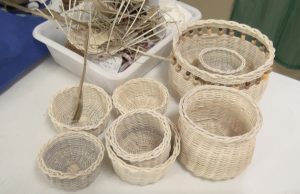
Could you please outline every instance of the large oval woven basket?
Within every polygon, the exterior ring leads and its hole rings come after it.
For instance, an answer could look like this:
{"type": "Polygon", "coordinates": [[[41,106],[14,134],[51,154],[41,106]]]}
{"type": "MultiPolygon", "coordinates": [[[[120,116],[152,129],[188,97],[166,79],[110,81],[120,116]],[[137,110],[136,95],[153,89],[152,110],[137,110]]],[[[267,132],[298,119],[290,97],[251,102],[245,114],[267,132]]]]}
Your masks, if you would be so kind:
{"type": "Polygon", "coordinates": [[[215,20],[199,20],[201,21],[192,22],[180,29],[179,35],[175,36],[173,40],[173,50],[171,56],[171,64],[169,68],[169,76],[170,84],[181,97],[193,87],[197,85],[219,85],[237,88],[247,93],[257,101],[260,99],[266,87],[269,75],[273,63],[275,50],[271,41],[258,30],[250,27],[246,25],[231,21],[215,20]],[[203,59],[201,64],[199,59],[203,59]]]}
{"type": "Polygon", "coordinates": [[[212,86],[209,85],[197,87],[188,93],[180,100],[179,111],[180,115],[178,125],[182,141],[181,153],[179,157],[180,162],[190,171],[195,175],[208,179],[215,180],[222,180],[232,178],[238,175],[248,166],[251,161],[255,145],[255,138],[257,133],[261,126],[262,118],[259,110],[254,101],[250,96],[232,88],[220,86],[212,86]]]}

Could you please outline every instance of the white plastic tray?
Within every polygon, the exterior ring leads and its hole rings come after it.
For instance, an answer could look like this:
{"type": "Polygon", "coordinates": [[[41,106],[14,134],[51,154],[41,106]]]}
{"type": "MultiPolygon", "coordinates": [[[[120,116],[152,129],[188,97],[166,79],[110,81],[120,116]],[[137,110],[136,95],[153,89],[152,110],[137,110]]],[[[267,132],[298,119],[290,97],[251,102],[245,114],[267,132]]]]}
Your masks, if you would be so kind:
{"type": "MultiPolygon", "coordinates": [[[[33,37],[46,45],[55,61],[57,63],[77,75],[81,75],[82,71],[83,61],[83,57],[69,49],[64,46],[66,43],[66,37],[60,30],[53,21],[46,21],[35,28],[33,32],[33,37]]],[[[144,56],[140,56],[139,59],[124,71],[120,73],[116,74],[111,73],[106,71],[100,67],[96,64],[88,60],[87,65],[86,80],[90,82],[100,86],[110,93],[119,85],[128,80],[134,78],[142,76],[149,71],[154,67],[161,62],[157,59],[144,56]]],[[[166,57],[168,56],[171,50],[172,35],[171,34],[167,36],[148,51],[149,54],[154,54],[166,57]]],[[[196,20],[201,18],[201,14],[199,10],[181,2],[176,2],[180,5],[187,10],[192,14],[192,20],[196,20]]]]}

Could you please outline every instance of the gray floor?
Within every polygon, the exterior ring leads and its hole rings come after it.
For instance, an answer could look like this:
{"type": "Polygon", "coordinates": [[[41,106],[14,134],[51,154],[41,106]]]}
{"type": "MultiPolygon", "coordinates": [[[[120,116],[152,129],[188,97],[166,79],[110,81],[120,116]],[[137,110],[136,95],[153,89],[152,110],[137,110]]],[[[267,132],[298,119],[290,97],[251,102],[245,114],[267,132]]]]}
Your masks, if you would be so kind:
{"type": "MultiPolygon", "coordinates": [[[[208,18],[215,19],[223,19],[228,20],[230,17],[234,0],[181,0],[193,6],[198,8],[201,11],[203,20],[204,19],[210,19],[208,18]]],[[[282,66],[275,62],[274,65],[273,69],[274,71],[279,73],[290,77],[295,79],[300,80],[300,70],[289,69],[282,66]]]]}

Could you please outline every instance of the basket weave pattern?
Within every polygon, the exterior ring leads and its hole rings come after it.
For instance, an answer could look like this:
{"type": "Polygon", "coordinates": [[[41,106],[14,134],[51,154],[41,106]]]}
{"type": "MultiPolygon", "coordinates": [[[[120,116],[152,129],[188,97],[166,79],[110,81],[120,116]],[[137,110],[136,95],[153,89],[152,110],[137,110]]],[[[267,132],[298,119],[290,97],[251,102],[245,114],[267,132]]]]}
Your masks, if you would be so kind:
{"type": "Polygon", "coordinates": [[[163,114],[166,110],[168,102],[169,94],[167,89],[164,85],[157,81],[150,79],[141,78],[137,79],[133,79],[127,82],[116,89],[112,97],[114,105],[119,112],[123,114],[136,109],[147,109],[154,110],[158,112],[163,114]]]}
{"type": "Polygon", "coordinates": [[[207,179],[218,180],[233,178],[242,172],[248,165],[251,161],[255,145],[255,137],[261,126],[262,120],[260,112],[258,108],[253,101],[248,95],[238,92],[238,90],[220,86],[203,86],[196,88],[189,92],[181,99],[179,109],[180,115],[178,125],[182,141],[181,153],[179,159],[184,166],[196,176],[200,176],[207,179]]]}
{"type": "Polygon", "coordinates": [[[125,114],[120,116],[116,121],[115,120],[107,133],[106,132],[107,141],[109,141],[114,151],[121,158],[129,163],[137,166],[146,167],[150,167],[155,166],[164,162],[169,156],[171,148],[171,132],[169,124],[167,118],[160,114],[150,110],[146,110],[140,109],[125,114]]]}
{"type": "Polygon", "coordinates": [[[106,142],[106,146],[109,158],[110,158],[113,166],[113,168],[117,175],[123,180],[127,182],[132,184],[143,185],[154,183],[161,179],[166,173],[175,161],[180,151],[180,137],[177,130],[176,126],[170,122],[170,126],[172,131],[172,142],[171,140],[172,148],[170,154],[167,160],[160,164],[152,167],[138,167],[128,163],[117,156],[108,140],[106,142]]]}
{"type": "Polygon", "coordinates": [[[173,44],[173,52],[171,55],[172,62],[169,68],[169,76],[170,84],[181,97],[184,93],[197,85],[220,85],[237,88],[247,93],[257,101],[261,98],[262,94],[265,89],[271,68],[273,63],[275,50],[271,41],[259,31],[246,25],[231,21],[215,20],[201,20],[189,24],[181,28],[179,35],[174,37],[173,44]],[[216,48],[214,47],[225,48],[234,51],[243,57],[246,61],[245,68],[238,72],[234,72],[231,74],[225,74],[209,71],[201,66],[198,59],[201,51],[208,48],[216,48]]]}
{"type": "Polygon", "coordinates": [[[73,115],[76,109],[76,102],[78,95],[78,87],[68,88],[64,90],[59,92],[53,99],[49,109],[48,113],[56,129],[60,131],[85,131],[91,133],[95,135],[99,135],[106,127],[108,123],[110,118],[110,114],[112,107],[112,102],[109,96],[103,89],[98,87],[91,84],[84,84],[83,91],[83,107],[82,114],[78,122],[72,122],[73,115]]]}
{"type": "Polygon", "coordinates": [[[66,132],[60,134],[48,142],[41,150],[38,155],[38,164],[43,173],[47,176],[48,179],[57,186],[66,190],[74,190],[81,189],[86,187],[93,182],[99,173],[101,162],[103,158],[104,154],[104,147],[101,141],[94,136],[90,134],[83,132],[66,132]]]}

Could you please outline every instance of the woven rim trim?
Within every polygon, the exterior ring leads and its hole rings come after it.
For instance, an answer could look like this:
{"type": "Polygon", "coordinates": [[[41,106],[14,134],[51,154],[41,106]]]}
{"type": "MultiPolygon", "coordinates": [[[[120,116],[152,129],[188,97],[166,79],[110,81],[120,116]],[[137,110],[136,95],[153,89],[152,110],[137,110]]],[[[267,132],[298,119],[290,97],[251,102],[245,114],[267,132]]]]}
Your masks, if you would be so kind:
{"type": "Polygon", "coordinates": [[[47,144],[43,146],[38,155],[37,160],[39,168],[41,169],[43,173],[48,175],[49,177],[63,179],[73,179],[81,176],[85,176],[90,174],[95,171],[98,166],[100,166],[104,156],[105,149],[100,139],[93,135],[85,132],[75,132],[71,131],[69,132],[64,132],[60,134],[49,140],[47,144]],[[80,172],[74,173],[69,173],[63,172],[49,168],[47,166],[44,161],[43,156],[49,147],[57,142],[65,139],[66,138],[74,136],[72,137],[78,137],[83,138],[91,142],[97,147],[98,147],[100,151],[98,156],[97,157],[96,161],[93,162],[87,169],[79,171],[80,172]]]}
{"type": "Polygon", "coordinates": [[[263,75],[263,73],[270,70],[274,60],[275,54],[275,50],[272,43],[267,36],[263,34],[257,29],[251,27],[247,25],[238,23],[233,21],[217,20],[210,19],[208,20],[202,20],[191,22],[183,26],[179,29],[179,33],[173,37],[173,51],[174,55],[179,62],[182,67],[196,76],[200,77],[206,81],[215,82],[222,84],[223,83],[230,85],[235,84],[239,84],[259,78],[263,75]],[[248,73],[240,75],[227,75],[213,74],[199,69],[191,64],[181,56],[181,53],[176,49],[179,42],[181,35],[186,31],[204,27],[227,28],[241,32],[254,37],[263,44],[269,52],[268,57],[263,65],[252,71],[248,73]]]}
{"type": "Polygon", "coordinates": [[[99,120],[98,124],[93,125],[79,126],[73,126],[59,122],[54,116],[53,113],[53,104],[57,96],[63,93],[67,90],[69,90],[73,88],[77,88],[77,86],[69,87],[66,88],[58,92],[53,98],[51,102],[50,106],[48,110],[48,114],[50,117],[52,121],[52,122],[61,127],[67,128],[67,129],[75,131],[79,131],[83,130],[86,131],[95,129],[105,122],[105,121],[109,116],[112,109],[112,101],[110,97],[105,91],[105,90],[99,87],[92,84],[84,84],[84,87],[89,87],[98,91],[99,93],[100,94],[104,96],[106,102],[105,106],[107,106],[107,111],[103,117],[99,120]]]}
{"type": "Polygon", "coordinates": [[[188,124],[191,128],[195,129],[194,132],[206,137],[206,138],[225,143],[230,143],[239,142],[253,138],[258,132],[262,125],[262,116],[260,111],[258,107],[252,98],[248,95],[236,89],[223,86],[218,86],[206,85],[204,86],[198,86],[194,88],[189,92],[184,95],[181,99],[179,105],[179,111],[180,119],[184,120],[186,124],[188,124]],[[252,130],[242,135],[232,137],[224,136],[220,136],[210,132],[199,126],[190,119],[186,113],[185,108],[186,101],[188,101],[190,97],[194,95],[196,93],[205,91],[206,90],[218,90],[223,92],[227,92],[231,93],[244,99],[254,107],[256,111],[257,119],[256,123],[252,130]]]}
{"type": "Polygon", "coordinates": [[[107,142],[108,140],[110,144],[111,144],[115,153],[120,157],[126,160],[133,162],[141,162],[143,161],[152,159],[157,157],[163,153],[168,145],[170,144],[171,138],[171,131],[169,123],[168,125],[168,120],[166,117],[159,113],[152,110],[146,109],[138,109],[122,115],[115,120],[111,125],[111,126],[107,132],[105,137],[107,142]],[[115,131],[120,122],[129,116],[135,115],[136,114],[148,114],[158,119],[164,127],[164,136],[162,142],[154,149],[145,153],[138,154],[134,154],[126,152],[119,144],[116,138],[115,131]]]}
{"type": "Polygon", "coordinates": [[[239,72],[245,68],[246,61],[245,58],[235,51],[233,50],[221,47],[210,47],[212,48],[207,48],[202,50],[199,55],[199,60],[202,66],[207,69],[213,72],[214,72],[222,74],[233,74],[239,72]],[[241,62],[238,68],[231,70],[223,70],[212,67],[204,61],[203,56],[208,53],[215,51],[224,51],[234,55],[234,56],[238,58],[241,62]]]}
{"type": "Polygon", "coordinates": [[[168,119],[169,124],[171,129],[174,134],[174,142],[172,146],[173,147],[173,151],[172,153],[166,161],[154,167],[138,167],[127,163],[118,157],[113,150],[109,141],[106,141],[106,148],[110,159],[116,161],[114,162],[118,162],[118,164],[134,173],[135,172],[144,172],[148,173],[158,171],[163,170],[167,168],[173,163],[174,163],[176,159],[180,152],[180,145],[181,139],[179,135],[178,130],[175,124],[173,123],[168,119]]]}
{"type": "Polygon", "coordinates": [[[121,114],[123,114],[127,112],[129,112],[122,104],[118,97],[119,92],[126,89],[127,86],[134,83],[144,82],[146,83],[155,84],[159,87],[160,91],[163,95],[163,101],[162,101],[160,106],[150,110],[155,110],[157,111],[164,108],[167,104],[169,99],[169,94],[168,90],[163,84],[158,81],[152,79],[144,78],[138,78],[136,79],[132,79],[126,82],[122,85],[116,88],[114,92],[113,93],[112,98],[114,106],[118,109],[121,114]]]}

